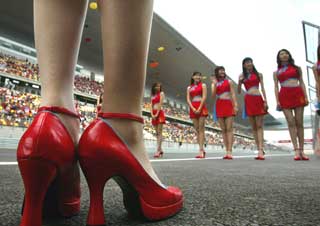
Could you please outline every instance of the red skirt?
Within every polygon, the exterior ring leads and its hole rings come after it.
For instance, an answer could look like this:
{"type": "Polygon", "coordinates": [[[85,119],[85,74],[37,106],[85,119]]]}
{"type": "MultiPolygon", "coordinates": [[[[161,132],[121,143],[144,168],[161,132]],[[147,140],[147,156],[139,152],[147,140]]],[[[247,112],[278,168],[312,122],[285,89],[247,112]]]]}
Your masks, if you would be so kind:
{"type": "Polygon", "coordinates": [[[216,102],[216,114],[217,118],[222,118],[226,117],[235,116],[234,108],[231,100],[227,99],[218,99],[216,102]]]}
{"type": "Polygon", "coordinates": [[[281,87],[279,94],[279,100],[281,108],[285,109],[289,109],[299,107],[305,106],[306,104],[304,92],[300,86],[296,87],[281,87]]]}
{"type": "MultiPolygon", "coordinates": [[[[191,119],[194,118],[207,117],[208,115],[208,111],[205,104],[204,104],[201,110],[200,114],[195,114],[190,107],[189,111],[189,115],[191,119]]],[[[199,105],[200,107],[201,102],[192,102],[192,106],[197,109],[198,109],[199,105]]]]}
{"type": "MultiPolygon", "coordinates": [[[[154,126],[160,124],[165,124],[165,115],[163,110],[160,110],[160,111],[157,118],[153,119],[152,120],[152,125],[154,126]]],[[[156,114],[157,112],[157,110],[153,110],[153,114],[156,114]]]]}
{"type": "Polygon", "coordinates": [[[262,96],[260,95],[254,95],[246,94],[244,98],[245,102],[245,108],[247,116],[255,116],[268,114],[264,106],[264,102],[262,96]]]}

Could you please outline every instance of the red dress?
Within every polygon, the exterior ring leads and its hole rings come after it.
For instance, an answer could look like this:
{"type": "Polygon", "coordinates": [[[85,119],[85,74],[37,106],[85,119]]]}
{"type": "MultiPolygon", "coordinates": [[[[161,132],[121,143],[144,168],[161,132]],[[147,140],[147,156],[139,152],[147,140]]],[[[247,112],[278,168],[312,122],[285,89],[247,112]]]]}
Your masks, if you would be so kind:
{"type": "MultiPolygon", "coordinates": [[[[246,93],[244,97],[245,105],[245,110],[246,115],[251,116],[255,116],[267,114],[267,112],[264,107],[264,102],[262,97],[261,94],[257,95],[246,93]]],[[[255,73],[251,73],[246,80],[245,78],[243,82],[243,83],[245,87],[246,91],[250,90],[251,88],[255,88],[259,89],[259,82],[260,84],[258,77],[255,73]]]]}
{"type": "MultiPolygon", "coordinates": [[[[198,109],[201,104],[201,101],[197,100],[193,101],[193,100],[195,97],[202,98],[202,84],[200,81],[198,84],[194,84],[189,86],[189,94],[191,99],[191,103],[194,108],[197,109],[198,109]]],[[[203,104],[200,114],[195,114],[191,108],[189,108],[189,115],[191,119],[194,118],[207,117],[208,115],[208,111],[205,104],[203,104]]]]}
{"type": "Polygon", "coordinates": [[[297,68],[291,65],[286,65],[279,68],[276,73],[279,81],[281,85],[281,88],[278,96],[281,108],[285,109],[289,109],[299,107],[305,106],[306,105],[305,96],[302,87],[299,85],[295,87],[285,87],[283,83],[289,80],[298,80],[300,76],[299,72],[297,68]]]}
{"type": "MultiPolygon", "coordinates": [[[[152,125],[154,126],[160,124],[165,124],[165,115],[163,110],[160,110],[160,111],[157,117],[152,119],[152,125]]],[[[159,104],[160,102],[160,92],[157,93],[157,94],[151,97],[152,107],[152,111],[154,116],[156,114],[158,110],[153,109],[153,107],[155,104],[159,104]]]]}
{"type": "MultiPolygon", "coordinates": [[[[216,85],[216,92],[217,98],[215,108],[217,118],[222,118],[226,117],[235,116],[235,114],[233,104],[231,99],[230,99],[225,99],[219,98],[222,94],[227,93],[229,93],[230,95],[230,84],[228,79],[222,79],[224,80],[220,80],[216,85]]],[[[231,98],[231,94],[230,96],[230,98],[231,98]]]]}

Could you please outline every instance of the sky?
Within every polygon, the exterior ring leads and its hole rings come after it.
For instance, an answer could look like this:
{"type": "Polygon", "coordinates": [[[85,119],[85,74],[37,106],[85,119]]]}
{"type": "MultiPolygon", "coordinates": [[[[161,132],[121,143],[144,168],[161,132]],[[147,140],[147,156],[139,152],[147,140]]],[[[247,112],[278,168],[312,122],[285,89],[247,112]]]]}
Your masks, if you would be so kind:
{"type": "MultiPolygon", "coordinates": [[[[276,71],[276,54],[280,49],[285,48],[289,50],[295,60],[296,64],[302,67],[304,75],[304,80],[307,89],[308,81],[306,75],[306,62],[304,40],[302,26],[302,20],[320,25],[320,0],[222,0],[155,0],[154,11],[166,21],[217,65],[223,65],[226,69],[227,74],[234,80],[238,82],[238,77],[242,69],[241,63],[243,58],[248,56],[252,58],[258,71],[263,74],[269,107],[269,111],[275,118],[283,117],[283,112],[276,112],[276,102],[274,94],[273,71],[276,71]]],[[[305,114],[310,115],[309,107],[305,107],[305,114]]]]}

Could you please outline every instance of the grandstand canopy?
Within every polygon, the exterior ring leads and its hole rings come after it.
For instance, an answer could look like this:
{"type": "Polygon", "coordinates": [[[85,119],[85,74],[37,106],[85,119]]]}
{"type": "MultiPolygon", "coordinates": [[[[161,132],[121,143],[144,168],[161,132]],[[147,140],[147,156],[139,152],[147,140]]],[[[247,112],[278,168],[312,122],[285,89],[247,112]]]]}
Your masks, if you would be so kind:
{"type": "MultiPolygon", "coordinates": [[[[149,53],[149,61],[155,60],[159,62],[159,66],[155,68],[148,67],[146,87],[148,90],[153,82],[158,81],[162,83],[167,97],[174,99],[179,103],[186,104],[186,88],[189,84],[192,72],[199,71],[206,77],[205,82],[210,88],[210,77],[216,65],[211,61],[173,28],[156,14],[154,14],[153,23],[149,53]],[[165,50],[161,52],[157,50],[159,46],[164,46],[165,50]]],[[[28,0],[22,1],[16,0],[6,1],[5,6],[0,8],[0,35],[7,38],[34,48],[33,19],[33,0],[28,0]]],[[[102,49],[99,11],[88,10],[88,12],[85,24],[87,25],[84,29],[78,63],[85,68],[98,74],[103,74],[102,55],[102,49]],[[84,42],[85,37],[91,38],[91,42],[84,42]]],[[[241,120],[241,114],[238,113],[237,122],[248,127],[248,120],[241,120]]],[[[273,124],[277,121],[269,114],[265,121],[273,124]]],[[[209,97],[207,103],[212,110],[213,102],[209,97]]],[[[243,98],[239,97],[238,101],[242,106],[243,98]]]]}

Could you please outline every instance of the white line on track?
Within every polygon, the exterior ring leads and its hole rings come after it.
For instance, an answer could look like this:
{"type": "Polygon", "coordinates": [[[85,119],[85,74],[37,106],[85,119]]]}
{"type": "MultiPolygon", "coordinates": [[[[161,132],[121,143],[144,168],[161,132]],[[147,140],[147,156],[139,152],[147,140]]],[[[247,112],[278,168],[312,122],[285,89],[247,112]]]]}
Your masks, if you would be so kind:
{"type": "MultiPolygon", "coordinates": [[[[152,159],[149,161],[154,162],[168,162],[185,161],[195,161],[212,160],[220,160],[223,158],[221,157],[207,157],[204,159],[189,158],[171,159],[152,159]]],[[[271,155],[265,155],[266,159],[268,159],[268,157],[288,156],[292,156],[292,154],[275,154],[271,155]]],[[[253,158],[257,156],[255,155],[246,155],[244,156],[233,156],[234,159],[241,158],[253,158]]],[[[2,165],[6,166],[11,165],[17,165],[17,162],[0,162],[0,166],[2,165]]]]}
{"type": "MultiPolygon", "coordinates": [[[[195,161],[212,160],[222,160],[222,156],[220,157],[207,157],[204,159],[191,158],[175,159],[153,159],[149,161],[153,162],[166,162],[183,161],[195,161]]],[[[266,159],[269,157],[284,156],[292,156],[292,154],[275,154],[273,155],[265,155],[266,159]]],[[[246,155],[244,156],[233,156],[234,159],[241,158],[253,158],[257,156],[255,155],[246,155]]]]}

